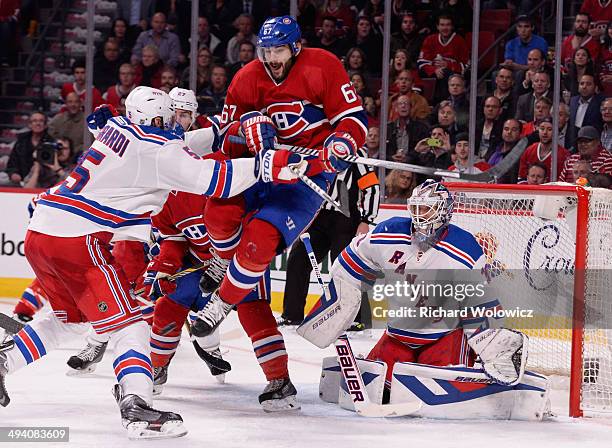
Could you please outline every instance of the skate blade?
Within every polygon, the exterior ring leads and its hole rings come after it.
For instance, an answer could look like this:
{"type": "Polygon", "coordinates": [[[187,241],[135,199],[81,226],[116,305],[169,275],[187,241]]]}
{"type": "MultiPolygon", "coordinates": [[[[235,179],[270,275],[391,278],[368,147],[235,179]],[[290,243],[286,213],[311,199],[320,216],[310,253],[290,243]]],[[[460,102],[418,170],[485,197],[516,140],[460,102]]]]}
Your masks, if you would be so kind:
{"type": "Polygon", "coordinates": [[[158,439],[177,438],[186,435],[188,431],[184,426],[182,421],[175,420],[177,421],[169,421],[165,423],[159,429],[149,429],[149,422],[133,422],[127,425],[128,437],[131,440],[158,439]]]}
{"type": "Polygon", "coordinates": [[[366,330],[354,332],[346,332],[347,337],[350,339],[369,339],[373,338],[373,335],[371,330],[370,329],[366,329],[366,330]]]}
{"type": "Polygon", "coordinates": [[[219,384],[225,384],[225,373],[222,373],[218,375],[214,375],[214,377],[219,384]]]}
{"type": "Polygon", "coordinates": [[[83,377],[88,375],[92,373],[96,370],[96,364],[93,364],[83,369],[75,369],[69,368],[67,372],[66,373],[67,376],[74,377],[83,377]]]}
{"type": "Polygon", "coordinates": [[[264,411],[268,413],[281,412],[295,411],[301,409],[301,407],[297,400],[296,396],[290,396],[285,398],[277,400],[270,400],[264,401],[261,405],[264,411]]]}

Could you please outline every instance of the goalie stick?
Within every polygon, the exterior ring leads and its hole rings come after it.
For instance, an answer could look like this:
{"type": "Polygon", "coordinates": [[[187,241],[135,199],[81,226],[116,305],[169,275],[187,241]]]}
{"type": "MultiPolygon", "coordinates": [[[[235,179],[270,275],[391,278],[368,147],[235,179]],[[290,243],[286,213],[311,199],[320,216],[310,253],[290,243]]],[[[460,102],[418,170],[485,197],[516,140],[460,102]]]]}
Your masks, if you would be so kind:
{"type": "MultiPolygon", "coordinates": [[[[366,417],[390,417],[411,415],[421,409],[422,403],[419,399],[419,401],[395,404],[375,404],[370,401],[362,376],[346,334],[342,334],[335,343],[337,357],[341,372],[353,401],[356,413],[361,416],[366,417]]],[[[309,259],[318,282],[322,289],[325,301],[328,301],[328,291],[327,286],[323,281],[312,247],[308,233],[303,233],[300,237],[305,246],[309,259]]]]}

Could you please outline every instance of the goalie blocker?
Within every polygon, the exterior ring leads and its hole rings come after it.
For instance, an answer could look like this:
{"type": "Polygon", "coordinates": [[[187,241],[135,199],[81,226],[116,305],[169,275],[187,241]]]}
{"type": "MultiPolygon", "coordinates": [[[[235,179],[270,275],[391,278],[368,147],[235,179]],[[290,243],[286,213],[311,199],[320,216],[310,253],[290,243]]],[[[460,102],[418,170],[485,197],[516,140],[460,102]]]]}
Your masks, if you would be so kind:
{"type": "MultiPolygon", "coordinates": [[[[370,400],[374,404],[383,404],[387,401],[393,405],[422,402],[420,408],[415,406],[416,411],[410,416],[427,418],[464,420],[471,419],[507,420],[540,421],[548,416],[550,411],[549,390],[549,382],[546,377],[530,372],[525,372],[520,382],[513,386],[502,385],[494,382],[482,369],[457,366],[441,367],[411,363],[397,362],[393,368],[390,395],[384,393],[387,365],[383,362],[358,358],[357,363],[370,400]]],[[[354,411],[353,399],[342,377],[339,364],[336,357],[325,357],[323,361],[319,392],[320,397],[323,401],[339,404],[342,408],[354,411]]]]}

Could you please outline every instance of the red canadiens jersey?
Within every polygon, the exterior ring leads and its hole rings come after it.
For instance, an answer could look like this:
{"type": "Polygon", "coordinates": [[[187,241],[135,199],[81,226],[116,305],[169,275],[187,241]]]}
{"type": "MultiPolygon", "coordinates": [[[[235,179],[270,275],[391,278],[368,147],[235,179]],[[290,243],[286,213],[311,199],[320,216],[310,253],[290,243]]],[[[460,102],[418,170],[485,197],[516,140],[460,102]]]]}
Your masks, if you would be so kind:
{"type": "Polygon", "coordinates": [[[612,0],[584,0],[580,12],[588,13],[591,18],[591,27],[602,27],[604,31],[609,21],[612,21],[612,0]]]}
{"type": "Polygon", "coordinates": [[[429,76],[433,76],[436,69],[434,62],[436,58],[440,58],[446,61],[450,70],[455,73],[463,74],[468,60],[468,48],[463,38],[454,32],[446,43],[442,43],[440,33],[428,36],[422,44],[418,62],[418,67],[429,76]]]}
{"type": "Polygon", "coordinates": [[[242,114],[252,111],[260,111],[266,113],[273,120],[277,130],[277,136],[280,143],[316,148],[321,147],[325,139],[334,131],[349,132],[359,147],[364,144],[367,131],[367,123],[360,98],[356,93],[342,65],[335,55],[322,49],[304,48],[296,58],[287,78],[279,84],[272,80],[261,61],[257,60],[250,62],[237,73],[229,88],[220,120],[223,126],[234,120],[238,120],[242,114]]]}

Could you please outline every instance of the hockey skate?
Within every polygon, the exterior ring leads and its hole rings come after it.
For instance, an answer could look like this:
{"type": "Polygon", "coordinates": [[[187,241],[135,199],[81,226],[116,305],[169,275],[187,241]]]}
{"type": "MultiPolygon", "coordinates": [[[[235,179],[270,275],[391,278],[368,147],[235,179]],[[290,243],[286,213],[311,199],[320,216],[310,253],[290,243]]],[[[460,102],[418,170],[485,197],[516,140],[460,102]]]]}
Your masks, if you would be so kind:
{"type": "Polygon", "coordinates": [[[128,439],[156,439],[181,437],[187,433],[187,429],[183,425],[182,417],[178,414],[172,412],[160,411],[152,408],[139,396],[132,394],[124,395],[120,385],[116,384],[113,390],[113,394],[119,406],[123,425],[128,431],[128,439]]]}
{"type": "Polygon", "coordinates": [[[212,258],[208,267],[201,277],[199,285],[201,291],[205,294],[209,294],[215,291],[219,286],[224,277],[231,260],[226,260],[219,257],[214,250],[211,250],[212,258]]]}
{"type": "Polygon", "coordinates": [[[225,374],[231,370],[231,366],[229,362],[223,359],[219,348],[208,351],[203,349],[196,340],[192,341],[195,350],[199,357],[205,362],[211,373],[219,383],[225,383],[225,374]]]}
{"type": "Polygon", "coordinates": [[[0,351],[0,406],[6,407],[10,403],[10,399],[7,391],[5,385],[5,377],[8,373],[8,369],[6,364],[7,360],[6,354],[2,351],[0,351]]]}
{"type": "Polygon", "coordinates": [[[166,383],[168,378],[168,365],[165,366],[155,367],[153,373],[154,373],[153,388],[153,395],[156,396],[161,394],[166,383]]]}
{"type": "Polygon", "coordinates": [[[263,392],[259,397],[259,401],[265,412],[278,412],[295,410],[299,410],[300,406],[296,398],[297,392],[294,386],[291,382],[289,378],[282,378],[271,380],[265,388],[263,392]]]}
{"type": "Polygon", "coordinates": [[[221,299],[217,293],[213,293],[210,299],[202,309],[197,314],[197,319],[192,324],[191,330],[193,335],[197,337],[202,337],[210,335],[221,323],[229,313],[233,307],[233,305],[227,303],[221,299]]]}
{"type": "Polygon", "coordinates": [[[293,328],[299,326],[302,322],[303,321],[291,320],[286,318],[282,316],[276,318],[276,322],[278,327],[284,327],[293,328]]]}
{"type": "Polygon", "coordinates": [[[77,376],[94,372],[98,364],[102,359],[107,347],[107,342],[97,345],[88,342],[85,348],[76,355],[71,356],[67,362],[68,366],[71,368],[66,374],[70,376],[77,376]]]}

